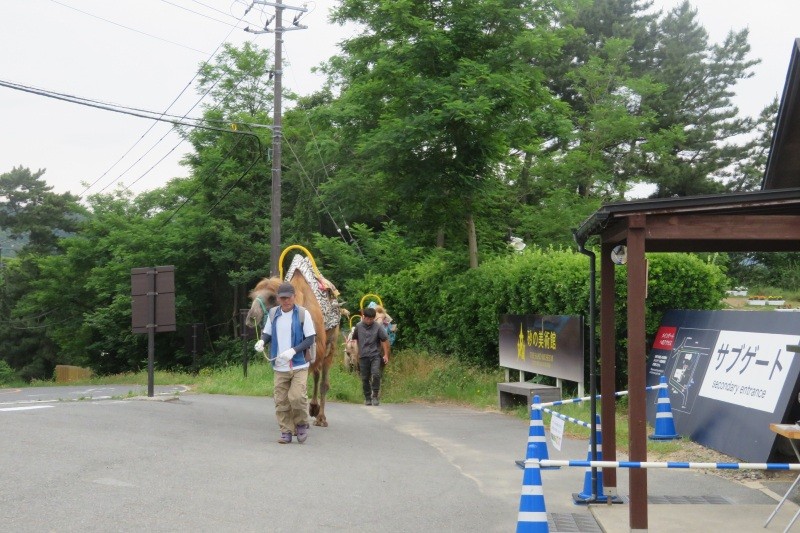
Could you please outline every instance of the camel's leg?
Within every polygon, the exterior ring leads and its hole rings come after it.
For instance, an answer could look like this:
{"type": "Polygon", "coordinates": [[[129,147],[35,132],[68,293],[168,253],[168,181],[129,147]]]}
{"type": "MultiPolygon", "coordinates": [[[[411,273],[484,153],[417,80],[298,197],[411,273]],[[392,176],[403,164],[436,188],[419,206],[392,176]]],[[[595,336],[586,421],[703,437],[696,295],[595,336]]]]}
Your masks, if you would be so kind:
{"type": "Polygon", "coordinates": [[[325,415],[325,407],[326,395],[329,389],[329,371],[333,358],[330,356],[324,360],[321,370],[321,377],[319,391],[319,412],[316,417],[315,425],[325,427],[329,426],[325,415]]]}
{"type": "Polygon", "coordinates": [[[309,405],[309,414],[316,419],[314,424],[319,425],[318,423],[320,410],[319,399],[318,401],[319,394],[319,390],[320,372],[318,367],[312,371],[313,377],[313,391],[312,398],[309,405]]]}
{"type": "Polygon", "coordinates": [[[329,381],[329,375],[330,369],[336,358],[336,341],[338,338],[339,333],[338,327],[327,331],[327,338],[325,344],[324,356],[321,362],[318,359],[319,366],[314,369],[314,395],[311,403],[311,407],[314,411],[315,420],[314,425],[324,427],[328,426],[325,410],[326,395],[330,388],[329,381]]]}

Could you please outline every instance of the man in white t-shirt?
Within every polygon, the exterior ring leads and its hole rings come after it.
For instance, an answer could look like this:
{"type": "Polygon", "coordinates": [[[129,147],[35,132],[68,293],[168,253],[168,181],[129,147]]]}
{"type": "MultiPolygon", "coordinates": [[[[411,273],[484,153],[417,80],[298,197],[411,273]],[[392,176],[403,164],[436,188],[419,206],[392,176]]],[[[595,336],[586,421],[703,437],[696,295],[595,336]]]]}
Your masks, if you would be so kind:
{"type": "Polygon", "coordinates": [[[307,440],[309,425],[307,391],[308,370],[310,365],[305,359],[304,353],[315,343],[315,331],[312,317],[307,310],[295,304],[295,289],[289,282],[280,283],[277,293],[279,305],[268,313],[261,340],[255,346],[256,351],[262,351],[266,343],[270,343],[270,358],[274,371],[274,398],[276,414],[281,433],[278,442],[282,444],[291,443],[293,434],[297,435],[298,442],[303,443],[307,440]],[[303,319],[299,316],[301,312],[305,313],[303,319]]]}

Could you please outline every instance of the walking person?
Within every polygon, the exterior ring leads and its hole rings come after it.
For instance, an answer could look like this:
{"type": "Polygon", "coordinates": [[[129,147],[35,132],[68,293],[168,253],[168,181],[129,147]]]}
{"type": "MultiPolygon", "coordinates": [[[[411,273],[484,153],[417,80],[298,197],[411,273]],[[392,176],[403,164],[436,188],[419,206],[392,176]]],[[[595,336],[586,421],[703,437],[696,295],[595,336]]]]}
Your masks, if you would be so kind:
{"type": "Polygon", "coordinates": [[[353,339],[357,340],[359,352],[359,365],[363,391],[365,399],[365,405],[378,406],[380,393],[382,366],[388,363],[390,347],[386,329],[375,321],[376,314],[375,309],[369,307],[362,310],[362,320],[357,323],[353,335],[353,339]]]}
{"type": "Polygon", "coordinates": [[[396,330],[397,326],[393,323],[393,319],[380,304],[374,307],[376,314],[376,322],[385,328],[388,336],[390,347],[393,346],[396,336],[396,330]]]}
{"type": "Polygon", "coordinates": [[[290,444],[295,433],[300,444],[307,440],[309,425],[307,390],[308,371],[310,364],[305,358],[305,353],[315,342],[315,331],[312,317],[306,309],[295,304],[295,289],[289,282],[279,284],[277,292],[279,306],[273,308],[268,312],[261,339],[255,345],[256,351],[262,352],[266,343],[270,343],[270,358],[274,372],[274,397],[276,416],[281,432],[278,442],[282,444],[290,444]]]}

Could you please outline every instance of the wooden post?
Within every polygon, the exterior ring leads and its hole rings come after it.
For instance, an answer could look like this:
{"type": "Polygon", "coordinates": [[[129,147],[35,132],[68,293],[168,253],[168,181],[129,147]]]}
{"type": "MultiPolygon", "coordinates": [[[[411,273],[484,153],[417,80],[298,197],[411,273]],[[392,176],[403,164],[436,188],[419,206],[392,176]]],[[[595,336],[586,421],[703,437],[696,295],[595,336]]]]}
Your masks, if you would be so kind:
{"type": "MultiPolygon", "coordinates": [[[[629,218],[627,245],[628,288],[627,303],[628,345],[629,435],[629,455],[631,461],[647,461],[646,436],[646,390],[645,319],[646,270],[645,245],[645,215],[635,215],[629,218]]],[[[630,531],[648,531],[647,489],[647,469],[629,469],[630,501],[630,531]]]]}
{"type": "MultiPolygon", "coordinates": [[[[614,393],[616,392],[616,350],[615,311],[615,265],[611,258],[612,243],[604,243],[601,247],[600,270],[600,291],[601,295],[600,310],[600,350],[601,372],[600,386],[603,397],[601,401],[601,416],[603,439],[603,460],[617,461],[616,448],[616,426],[615,422],[616,404],[614,393]]],[[[617,496],[617,468],[603,468],[603,474],[604,494],[610,496],[617,496]]]]}

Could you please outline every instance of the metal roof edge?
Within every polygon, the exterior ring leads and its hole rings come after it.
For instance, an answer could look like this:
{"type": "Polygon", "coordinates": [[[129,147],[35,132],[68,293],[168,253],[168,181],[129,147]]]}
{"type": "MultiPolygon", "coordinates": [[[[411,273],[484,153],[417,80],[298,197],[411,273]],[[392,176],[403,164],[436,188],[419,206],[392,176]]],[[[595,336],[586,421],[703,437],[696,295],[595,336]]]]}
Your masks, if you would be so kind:
{"type": "Polygon", "coordinates": [[[792,112],[798,104],[797,95],[800,85],[798,81],[800,77],[800,38],[796,38],[794,41],[785,83],[777,115],[770,147],[761,186],[761,190],[767,190],[774,177],[776,160],[780,151],[787,125],[791,118],[792,112]]]}
{"type": "Polygon", "coordinates": [[[745,203],[766,202],[796,199],[800,201],[800,188],[773,189],[756,191],[694,196],[635,200],[605,204],[586,219],[581,224],[574,232],[576,241],[584,244],[590,236],[595,235],[600,227],[604,226],[608,219],[617,215],[656,211],[660,210],[711,207],[745,203]]]}

